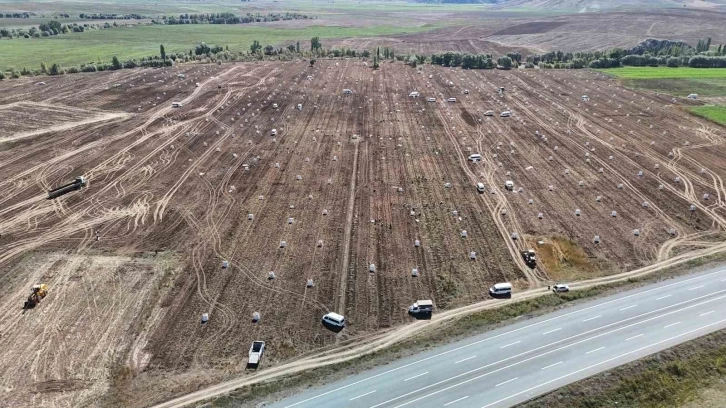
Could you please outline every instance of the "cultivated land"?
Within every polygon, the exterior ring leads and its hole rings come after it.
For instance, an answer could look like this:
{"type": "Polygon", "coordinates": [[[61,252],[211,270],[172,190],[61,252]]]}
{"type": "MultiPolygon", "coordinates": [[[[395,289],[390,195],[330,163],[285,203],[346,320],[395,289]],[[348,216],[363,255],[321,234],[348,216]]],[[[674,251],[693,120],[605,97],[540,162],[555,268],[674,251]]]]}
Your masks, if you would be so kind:
{"type": "Polygon", "coordinates": [[[33,135],[0,143],[4,193],[0,215],[0,306],[0,348],[5,354],[0,373],[3,399],[13,406],[45,404],[57,406],[88,405],[103,396],[106,403],[143,406],[240,373],[251,340],[264,339],[268,345],[265,366],[353,341],[364,342],[385,329],[407,323],[406,307],[416,299],[431,298],[440,310],[482,301],[493,282],[511,281],[519,291],[563,279],[606,275],[647,265],[694,249],[717,248],[726,220],[724,129],[686,112],[696,102],[629,91],[601,73],[582,71],[464,71],[427,66],[420,73],[401,64],[384,63],[374,72],[360,61],[319,60],[313,69],[304,62],[176,66],[172,69],[128,70],[45,78],[46,86],[24,78],[0,83],[0,105],[20,119],[0,126],[4,138],[33,131],[33,135]],[[90,179],[89,188],[46,201],[45,191],[82,173],[90,179]],[[526,268],[518,253],[541,239],[550,257],[537,269],[526,268]],[[51,293],[37,308],[22,314],[20,308],[32,284],[47,283],[51,293]],[[350,325],[337,336],[321,327],[319,319],[327,310],[345,314],[350,325]],[[13,356],[34,354],[34,338],[47,350],[33,364],[13,356]],[[489,110],[514,112],[511,118],[483,116],[489,110]],[[486,194],[477,194],[473,184],[480,181],[488,185],[486,194]],[[474,151],[485,157],[479,164],[465,160],[474,151]],[[515,193],[504,190],[505,180],[515,181],[515,193]],[[263,315],[260,323],[250,322],[254,310],[263,315]],[[203,312],[211,314],[206,326],[198,323],[203,312]],[[422,98],[408,98],[411,90],[421,91],[422,98]],[[342,88],[354,89],[353,96],[342,96],[342,88]],[[183,108],[172,109],[171,101],[183,101],[183,108]],[[498,86],[506,87],[505,97],[495,94],[498,86]]]}

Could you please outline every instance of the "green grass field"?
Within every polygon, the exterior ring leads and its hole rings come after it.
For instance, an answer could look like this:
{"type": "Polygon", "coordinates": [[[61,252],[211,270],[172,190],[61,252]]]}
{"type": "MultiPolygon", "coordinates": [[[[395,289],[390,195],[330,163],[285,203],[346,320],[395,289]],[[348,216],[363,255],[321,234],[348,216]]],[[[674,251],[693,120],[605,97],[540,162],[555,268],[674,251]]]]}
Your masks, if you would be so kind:
{"type": "Polygon", "coordinates": [[[680,96],[686,96],[693,93],[706,97],[726,96],[726,69],[716,68],[699,68],[681,67],[677,68],[659,67],[621,67],[623,68],[603,69],[597,71],[622,79],[625,86],[680,96]]]}
{"type": "Polygon", "coordinates": [[[623,68],[602,69],[597,71],[623,79],[703,79],[722,78],[726,79],[726,68],[699,68],[681,67],[677,68],[659,67],[621,67],[623,68]]]}
{"type": "Polygon", "coordinates": [[[258,40],[262,45],[280,45],[291,42],[300,41],[302,49],[309,49],[309,39],[318,35],[326,48],[325,38],[386,35],[427,31],[439,27],[434,25],[412,27],[398,26],[345,27],[313,26],[297,29],[288,29],[241,25],[175,25],[173,26],[156,26],[124,27],[63,35],[48,38],[0,40],[0,69],[21,68],[37,69],[43,61],[47,64],[57,63],[63,66],[75,66],[80,64],[101,61],[107,62],[117,55],[121,60],[157,55],[159,51],[159,44],[164,44],[167,53],[187,52],[201,42],[223,46],[228,45],[231,51],[247,51],[254,40],[258,40]]]}
{"type": "Polygon", "coordinates": [[[695,107],[690,109],[691,112],[699,116],[703,117],[721,125],[726,126],[726,106],[701,106],[699,107],[695,107]]]}

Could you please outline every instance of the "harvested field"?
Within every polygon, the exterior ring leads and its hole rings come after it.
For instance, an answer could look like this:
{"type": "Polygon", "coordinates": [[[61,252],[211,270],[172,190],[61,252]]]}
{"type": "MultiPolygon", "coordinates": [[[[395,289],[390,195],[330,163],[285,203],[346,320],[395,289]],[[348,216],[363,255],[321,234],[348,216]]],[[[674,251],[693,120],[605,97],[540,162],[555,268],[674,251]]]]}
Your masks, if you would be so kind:
{"type": "MultiPolygon", "coordinates": [[[[687,113],[687,101],[626,90],[601,73],[554,71],[465,71],[426,66],[417,71],[401,64],[384,64],[375,72],[358,60],[319,60],[313,69],[303,62],[176,66],[172,69],[130,70],[49,78],[42,92],[25,80],[0,83],[0,108],[24,101],[40,106],[69,106],[95,114],[124,113],[113,123],[82,123],[69,131],[52,128],[67,119],[63,117],[33,129],[49,131],[0,144],[3,194],[0,215],[0,274],[3,322],[0,346],[8,356],[29,354],[38,339],[54,362],[41,370],[22,361],[4,365],[0,381],[12,405],[80,406],[101,396],[122,405],[143,406],[206,383],[239,374],[251,340],[266,340],[265,366],[371,335],[410,321],[405,308],[416,299],[431,298],[440,310],[482,301],[493,282],[511,281],[518,290],[584,276],[572,272],[582,266],[589,276],[606,275],[663,260],[687,250],[714,246],[726,225],[724,129],[687,113]],[[525,267],[519,252],[540,240],[551,246],[549,260],[533,270],[525,267]],[[45,191],[83,174],[91,180],[88,188],[46,201],[45,191]],[[23,314],[19,308],[33,283],[48,283],[51,293],[38,307],[23,314]],[[349,326],[337,336],[320,326],[320,317],[329,310],[345,314],[349,326]],[[112,355],[87,352],[91,345],[116,350],[112,355]],[[471,153],[481,153],[481,163],[466,160],[471,153]],[[476,182],[486,184],[485,194],[476,193],[476,182]],[[506,180],[514,181],[514,192],[503,188],[506,180]],[[251,322],[253,311],[261,313],[261,322],[251,322]],[[200,324],[201,313],[209,313],[209,323],[200,324]],[[497,117],[506,108],[513,117],[497,117]],[[415,89],[422,98],[407,97],[415,89]]],[[[3,122],[0,135],[16,132],[3,122]]]]}

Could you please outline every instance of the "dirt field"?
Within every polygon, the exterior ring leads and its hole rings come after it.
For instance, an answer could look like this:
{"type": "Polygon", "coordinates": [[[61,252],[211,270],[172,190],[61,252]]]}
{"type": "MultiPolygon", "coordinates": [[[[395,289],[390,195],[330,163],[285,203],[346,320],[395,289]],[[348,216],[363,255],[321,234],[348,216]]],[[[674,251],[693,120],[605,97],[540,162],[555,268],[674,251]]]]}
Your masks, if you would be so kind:
{"type": "Polygon", "coordinates": [[[29,80],[0,82],[0,106],[29,122],[26,129],[2,122],[0,136],[34,130],[33,136],[0,142],[3,196],[0,200],[0,312],[5,317],[0,325],[2,399],[12,405],[83,406],[104,395],[105,405],[144,405],[242,371],[251,340],[267,341],[266,366],[409,322],[405,307],[417,299],[431,298],[441,310],[484,300],[489,285],[510,280],[518,290],[579,277],[572,265],[584,265],[587,276],[606,275],[663,260],[689,249],[713,246],[726,224],[724,130],[686,113],[684,100],[627,91],[601,74],[591,72],[465,71],[426,66],[420,73],[403,65],[385,63],[375,72],[360,61],[318,61],[313,69],[305,62],[186,66],[163,70],[129,70],[48,78],[42,92],[29,80]],[[524,265],[518,252],[544,239],[549,261],[533,271],[524,265]],[[46,201],[45,191],[83,174],[91,180],[88,188],[46,201]],[[38,307],[23,314],[20,309],[32,283],[48,283],[51,293],[38,307]],[[337,336],[321,327],[319,319],[327,310],[345,314],[350,326],[337,336]],[[479,164],[466,157],[475,151],[485,157],[479,164]],[[487,193],[476,194],[475,182],[486,183],[487,193]],[[85,118],[105,115],[109,121],[83,122],[85,118]],[[506,179],[515,182],[514,192],[504,190],[506,179]],[[255,310],[263,316],[259,324],[250,321],[255,310]],[[506,108],[514,113],[509,119],[497,115],[506,108]],[[420,98],[407,97],[414,89],[422,93],[420,98]],[[35,355],[33,362],[12,356],[35,355]],[[500,85],[507,90],[502,98],[495,91],[500,85]],[[211,321],[199,324],[206,311],[211,321]]]}
{"type": "Polygon", "coordinates": [[[392,46],[399,54],[412,53],[427,55],[435,52],[452,51],[472,53],[490,53],[498,57],[512,51],[520,52],[524,56],[558,50],[565,52],[602,51],[616,47],[630,48],[649,38],[683,41],[695,46],[699,39],[711,37],[714,44],[726,43],[723,27],[726,21],[726,12],[713,10],[671,9],[646,10],[648,11],[632,11],[564,14],[552,16],[525,17],[501,15],[494,12],[483,13],[471,12],[467,19],[458,20],[455,25],[431,31],[424,34],[404,34],[385,37],[354,38],[325,41],[336,47],[342,46],[357,49],[371,49],[377,46],[392,46]],[[471,19],[476,19],[476,24],[472,23],[471,19]]]}

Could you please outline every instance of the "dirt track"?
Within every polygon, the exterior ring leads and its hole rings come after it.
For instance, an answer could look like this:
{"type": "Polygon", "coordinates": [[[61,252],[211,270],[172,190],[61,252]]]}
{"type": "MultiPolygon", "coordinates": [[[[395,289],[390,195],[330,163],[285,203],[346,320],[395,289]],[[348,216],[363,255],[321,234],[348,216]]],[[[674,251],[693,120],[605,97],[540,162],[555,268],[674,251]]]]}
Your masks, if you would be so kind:
{"type": "MultiPolygon", "coordinates": [[[[524,240],[564,236],[577,243],[599,265],[592,274],[611,274],[687,257],[687,251],[722,251],[718,238],[726,225],[723,148],[724,130],[689,115],[667,97],[628,92],[603,76],[588,72],[536,72],[462,71],[426,66],[421,73],[402,65],[385,64],[376,72],[354,60],[320,61],[311,69],[303,62],[174,67],[168,70],[133,70],[49,78],[43,90],[23,80],[0,83],[1,103],[32,119],[34,106],[52,106],[59,112],[73,112],[70,119],[61,114],[30,128],[2,127],[0,136],[33,130],[34,136],[0,143],[3,194],[0,212],[0,300],[0,346],[5,352],[0,378],[10,404],[85,405],[104,394],[108,400],[142,407],[239,373],[251,340],[267,341],[266,366],[356,342],[368,351],[411,334],[406,306],[417,299],[430,298],[453,316],[473,309],[494,282],[511,281],[521,292],[558,278],[544,267],[529,270],[517,252],[530,246],[524,240]],[[55,200],[45,200],[45,191],[82,173],[90,178],[90,187],[55,200]],[[49,283],[51,293],[37,309],[21,314],[19,309],[32,283],[49,283]],[[338,336],[324,330],[318,320],[327,310],[345,313],[350,326],[338,336]],[[43,339],[45,362],[28,366],[10,356],[27,354],[33,338],[43,339]],[[482,115],[488,110],[513,110],[510,119],[482,115]],[[485,156],[480,164],[466,161],[473,151],[485,156]],[[485,182],[488,193],[476,194],[474,183],[485,182]],[[113,354],[84,353],[90,345],[113,354]],[[113,121],[82,122],[104,114],[113,121]],[[515,192],[504,190],[505,179],[515,182],[515,192]],[[77,348],[58,352],[71,338],[77,348]],[[254,310],[263,315],[260,323],[250,322],[254,310]],[[205,311],[212,319],[204,326],[198,321],[205,311]],[[420,90],[423,98],[408,98],[411,90],[420,90]],[[171,100],[184,102],[183,108],[171,109],[171,100]],[[503,98],[495,93],[498,85],[507,88],[503,98]],[[77,123],[70,129],[56,129],[65,122],[77,123]],[[75,390],[59,394],[60,383],[75,390]],[[353,95],[342,96],[342,88],[354,89],[353,95]]],[[[304,357],[294,364],[314,364],[304,357]]]]}

